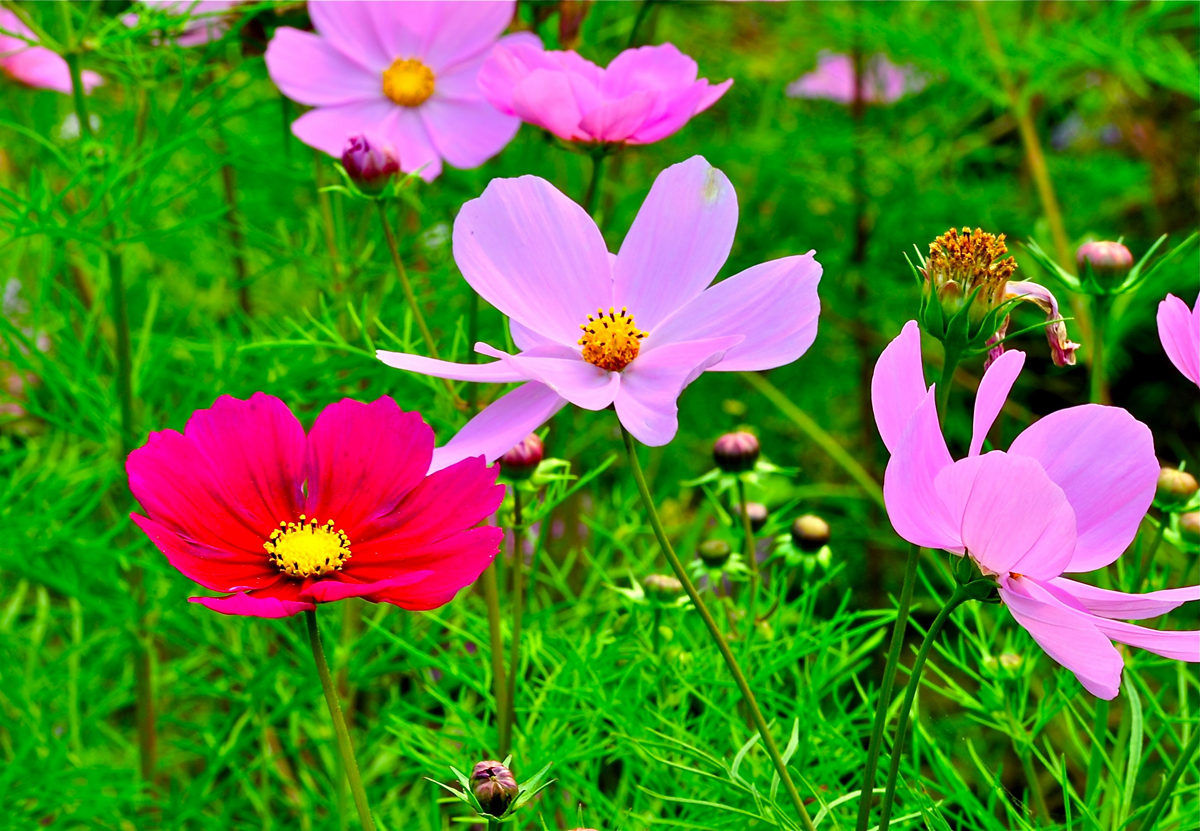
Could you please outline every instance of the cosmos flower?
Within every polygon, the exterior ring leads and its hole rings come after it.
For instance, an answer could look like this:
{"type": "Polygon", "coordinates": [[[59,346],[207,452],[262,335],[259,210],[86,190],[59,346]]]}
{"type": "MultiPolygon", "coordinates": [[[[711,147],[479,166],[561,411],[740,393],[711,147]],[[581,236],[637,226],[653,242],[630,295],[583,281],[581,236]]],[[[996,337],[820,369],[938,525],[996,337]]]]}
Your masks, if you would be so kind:
{"type": "Polygon", "coordinates": [[[475,78],[495,43],[518,43],[534,37],[525,33],[499,38],[513,17],[514,2],[325,2],[315,0],[307,4],[316,34],[285,27],[278,29],[264,56],[270,77],[287,97],[313,108],[294,122],[291,130],[302,142],[339,158],[349,137],[367,133],[393,146],[404,170],[431,181],[441,173],[443,161],[460,168],[474,168],[499,152],[517,132],[519,120],[496,111],[482,96],[475,78]]]}
{"type": "Polygon", "coordinates": [[[698,155],[659,174],[617,254],[610,254],[599,230],[587,213],[546,181],[532,176],[492,181],[482,196],[465,204],[454,223],[453,243],[455,260],[471,288],[509,317],[516,356],[480,343],[475,350],[498,360],[481,364],[456,364],[403,353],[379,352],[380,359],[394,367],[445,378],[496,383],[523,382],[476,416],[451,442],[435,453],[434,468],[479,453],[492,461],[537,428],[568,402],[593,411],[613,405],[624,428],[645,445],[665,445],[677,433],[677,396],[704,371],[762,370],[790,363],[800,357],[815,339],[819,306],[817,286],[822,271],[812,252],[762,263],[709,287],[730,252],[737,221],[737,199],[727,178],[698,155]]]}
{"type": "Polygon", "coordinates": [[[1178,370],[1195,384],[1200,385],[1200,298],[1189,311],[1185,302],[1175,295],[1169,294],[1158,306],[1157,323],[1160,340],[1168,357],[1178,370]]]}
{"type": "MultiPolygon", "coordinates": [[[[140,5],[149,9],[158,9],[169,15],[187,18],[180,33],[172,39],[179,45],[186,47],[198,46],[223,37],[230,27],[230,19],[224,14],[245,0],[140,0],[140,5]]],[[[122,20],[126,25],[136,26],[140,20],[137,12],[125,16],[122,20]]]]}
{"type": "MultiPolygon", "coordinates": [[[[51,90],[66,94],[73,92],[69,68],[65,58],[46,48],[29,44],[36,39],[31,30],[10,10],[0,6],[0,69],[18,81],[32,87],[51,90]]],[[[90,94],[94,88],[103,83],[101,76],[94,72],[84,70],[81,75],[85,93],[90,94]]]]}
{"type": "Polygon", "coordinates": [[[475,527],[498,508],[505,489],[494,483],[498,472],[476,457],[427,476],[434,434],[417,413],[405,413],[387,396],[366,404],[347,399],[326,407],[307,434],[281,400],[258,392],[248,400],[221,396],[210,409],[195,411],[184,430],[155,432],[127,460],[130,488],[145,512],[132,518],[180,573],[206,588],[231,595],[190,599],[220,613],[280,618],[316,608],[314,604],[356,597],[418,610],[439,607],[479,576],[496,555],[502,532],[496,527],[475,527]]]}
{"type": "Polygon", "coordinates": [[[920,336],[916,321],[910,321],[877,361],[872,384],[872,399],[878,430],[892,456],[885,473],[884,496],[889,517],[897,533],[910,543],[971,558],[982,574],[996,581],[1000,597],[1015,619],[1054,660],[1073,672],[1087,690],[1107,700],[1117,696],[1124,661],[1112,641],[1140,647],[1173,659],[1200,663],[1200,631],[1159,631],[1121,621],[1153,617],[1200,597],[1200,586],[1137,594],[1102,589],[1062,576],[1102,568],[1114,562],[1132,541],[1154,497],[1159,470],[1149,429],[1120,408],[1092,404],[1067,408],[1042,418],[1021,433],[1006,451],[981,452],[985,438],[1023,365],[1024,353],[1008,351],[985,372],[975,401],[972,438],[966,459],[953,460],[939,426],[933,387],[925,387],[920,354],[920,336]]]}
{"type": "MultiPolygon", "coordinates": [[[[812,72],[802,76],[788,86],[786,91],[789,98],[824,99],[850,105],[855,99],[855,72],[853,58],[849,55],[822,51],[818,56],[817,68],[812,72]]],[[[912,66],[897,66],[882,55],[876,55],[866,60],[862,89],[863,100],[870,104],[885,104],[894,102],[908,93],[919,91],[925,85],[912,66]]]]}
{"type": "Polygon", "coordinates": [[[714,104],[732,84],[732,79],[716,85],[698,77],[697,63],[670,43],[625,50],[603,69],[572,51],[544,51],[539,41],[529,40],[498,46],[480,70],[479,85],[490,102],[500,111],[547,130],[564,140],[591,143],[647,144],[658,141],[678,131],[693,117],[714,104]]]}

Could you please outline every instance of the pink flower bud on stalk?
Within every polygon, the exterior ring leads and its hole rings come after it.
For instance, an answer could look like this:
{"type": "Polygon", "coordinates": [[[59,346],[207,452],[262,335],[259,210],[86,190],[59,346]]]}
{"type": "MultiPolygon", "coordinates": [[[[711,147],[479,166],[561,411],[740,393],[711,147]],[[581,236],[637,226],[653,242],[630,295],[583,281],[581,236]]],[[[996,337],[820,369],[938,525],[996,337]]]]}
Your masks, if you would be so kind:
{"type": "Polygon", "coordinates": [[[510,479],[517,480],[526,479],[534,473],[544,457],[544,444],[538,435],[532,433],[504,454],[499,459],[502,474],[510,479]]]}
{"type": "MultiPolygon", "coordinates": [[[[769,514],[766,506],[761,503],[749,502],[746,505],[746,513],[749,515],[751,530],[757,532],[765,526],[769,514]]],[[[736,509],[736,515],[739,520],[741,519],[741,511],[740,507],[736,509]]]]}
{"type": "Polygon", "coordinates": [[[713,447],[713,457],[716,464],[722,471],[729,473],[740,473],[752,470],[760,454],[760,445],[758,440],[753,434],[743,431],[725,433],[718,438],[713,447]]]}
{"type": "Polygon", "coordinates": [[[1181,505],[1189,501],[1200,489],[1200,484],[1194,476],[1184,471],[1169,467],[1163,467],[1160,472],[1157,483],[1156,494],[1156,501],[1165,506],[1172,506],[1181,505]]]}
{"type": "Polygon", "coordinates": [[[342,154],[341,163],[349,178],[367,195],[379,195],[391,180],[400,170],[399,159],[389,145],[369,139],[366,135],[356,135],[349,139],[342,154]]]}
{"type": "Polygon", "coordinates": [[[471,779],[472,788],[482,810],[486,813],[496,817],[502,816],[519,793],[519,787],[511,771],[502,762],[486,760],[476,764],[472,772],[471,779]]]}
{"type": "Polygon", "coordinates": [[[814,553],[827,545],[831,537],[830,527],[826,521],[813,514],[807,514],[799,517],[792,523],[791,534],[792,540],[796,547],[807,553],[814,553]]]}
{"type": "Polygon", "coordinates": [[[1193,511],[1188,513],[1180,514],[1178,522],[1178,529],[1181,536],[1184,540],[1193,544],[1200,543],[1200,511],[1193,511]]]}
{"type": "Polygon", "coordinates": [[[1091,241],[1080,246],[1076,253],[1077,266],[1081,275],[1089,268],[1096,277],[1118,283],[1134,266],[1134,258],[1129,249],[1119,242],[1107,241],[1091,241]]]}

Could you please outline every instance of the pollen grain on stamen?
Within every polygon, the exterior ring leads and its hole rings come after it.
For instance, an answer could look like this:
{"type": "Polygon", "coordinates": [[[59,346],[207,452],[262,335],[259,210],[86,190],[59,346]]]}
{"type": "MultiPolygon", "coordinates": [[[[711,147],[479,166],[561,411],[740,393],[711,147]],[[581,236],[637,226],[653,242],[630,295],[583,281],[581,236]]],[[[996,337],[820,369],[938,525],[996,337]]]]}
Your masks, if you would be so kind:
{"type": "Polygon", "coordinates": [[[624,306],[619,313],[611,306],[608,311],[598,308],[595,315],[588,315],[587,322],[580,326],[584,333],[577,343],[582,347],[582,357],[586,361],[606,371],[621,371],[636,358],[640,350],[640,343],[648,334],[638,329],[633,317],[624,306]]]}
{"type": "Polygon", "coordinates": [[[278,528],[274,529],[262,547],[268,552],[270,560],[280,571],[289,576],[301,578],[315,577],[341,570],[351,555],[349,538],[344,532],[336,528],[333,519],[321,525],[316,518],[308,518],[302,513],[298,521],[290,522],[281,521],[278,528]]]}

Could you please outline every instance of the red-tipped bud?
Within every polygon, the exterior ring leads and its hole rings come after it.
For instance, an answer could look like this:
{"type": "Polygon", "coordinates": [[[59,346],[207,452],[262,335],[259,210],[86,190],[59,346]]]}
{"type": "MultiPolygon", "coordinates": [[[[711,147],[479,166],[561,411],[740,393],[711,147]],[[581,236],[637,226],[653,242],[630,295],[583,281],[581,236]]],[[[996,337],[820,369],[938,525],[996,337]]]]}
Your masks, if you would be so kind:
{"type": "Polygon", "coordinates": [[[720,568],[726,564],[730,558],[732,550],[729,544],[722,540],[713,539],[705,541],[698,546],[697,553],[698,558],[709,568],[720,568]]]}
{"type": "Polygon", "coordinates": [[[1189,501],[1200,489],[1200,484],[1192,474],[1171,467],[1162,467],[1157,481],[1156,499],[1160,504],[1169,506],[1180,505],[1189,501]]]}
{"type": "Polygon", "coordinates": [[[471,775],[471,783],[474,794],[484,812],[496,817],[502,816],[519,793],[519,787],[511,771],[499,761],[484,760],[476,764],[471,775]]]}
{"type": "Polygon", "coordinates": [[[374,194],[381,192],[393,176],[401,171],[398,158],[390,146],[370,139],[365,135],[357,135],[349,139],[341,157],[341,163],[350,179],[364,192],[374,194]]]}
{"type": "Polygon", "coordinates": [[[1184,540],[1194,544],[1200,543],[1200,511],[1192,511],[1179,515],[1178,521],[1178,529],[1181,536],[1184,540]]]}
{"type": "Polygon", "coordinates": [[[532,433],[512,448],[500,458],[501,472],[510,479],[525,479],[532,475],[544,457],[544,446],[542,440],[536,434],[532,433]]]}
{"type": "MultiPolygon", "coordinates": [[[[749,517],[751,530],[757,532],[763,528],[768,518],[768,510],[764,504],[753,502],[749,502],[745,504],[746,513],[749,517]]],[[[741,518],[741,507],[737,508],[737,514],[739,521],[741,518]]]]}
{"type": "Polygon", "coordinates": [[[725,433],[713,445],[713,457],[716,464],[722,471],[729,473],[738,473],[752,470],[759,456],[760,446],[758,439],[752,434],[744,431],[725,433]]]}
{"type": "Polygon", "coordinates": [[[812,553],[820,550],[829,542],[831,535],[830,527],[826,521],[814,514],[807,514],[797,518],[791,525],[791,537],[797,548],[807,553],[812,553]]]}
{"type": "Polygon", "coordinates": [[[1094,241],[1085,243],[1078,248],[1076,255],[1077,264],[1082,273],[1089,265],[1094,275],[1108,277],[1122,277],[1129,272],[1134,263],[1133,255],[1122,243],[1110,241],[1094,241]]]}

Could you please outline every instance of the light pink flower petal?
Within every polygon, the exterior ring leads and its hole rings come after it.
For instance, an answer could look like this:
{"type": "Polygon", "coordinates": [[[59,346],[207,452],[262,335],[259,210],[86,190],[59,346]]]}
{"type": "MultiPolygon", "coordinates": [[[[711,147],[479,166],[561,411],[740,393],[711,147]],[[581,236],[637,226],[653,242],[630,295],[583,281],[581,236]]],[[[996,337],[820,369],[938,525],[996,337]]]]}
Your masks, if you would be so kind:
{"type": "Polygon", "coordinates": [[[392,367],[435,377],[464,381],[495,383],[503,383],[529,380],[518,368],[500,361],[474,364],[467,364],[438,360],[413,354],[380,350],[376,354],[380,361],[392,367]]]}
{"type": "Polygon", "coordinates": [[[266,618],[279,618],[288,617],[304,611],[313,611],[316,607],[312,602],[281,599],[276,597],[262,596],[241,593],[222,597],[192,597],[188,600],[222,614],[266,618]]]}
{"type": "Polygon", "coordinates": [[[1056,299],[1050,291],[1041,285],[1030,282],[1013,281],[1006,284],[1005,299],[1017,298],[1023,301],[1034,303],[1046,315],[1047,323],[1044,328],[1054,363],[1058,366],[1074,365],[1076,361],[1075,352],[1080,345],[1069,340],[1066,325],[1062,319],[1056,299]]]}
{"type": "Polygon", "coordinates": [[[537,69],[521,79],[513,89],[509,100],[513,113],[524,121],[547,130],[565,140],[590,140],[591,136],[580,127],[585,112],[576,93],[579,85],[572,76],[560,70],[537,69]]]}
{"type": "Polygon", "coordinates": [[[418,57],[437,74],[454,69],[460,64],[490,50],[512,20],[516,4],[510,0],[463,2],[426,2],[376,3],[375,24],[381,27],[380,37],[389,48],[392,57],[418,57]]]}
{"type": "MultiPolygon", "coordinates": [[[[520,51],[528,49],[535,55],[543,55],[541,42],[533,32],[516,32],[499,39],[493,48],[485,51],[466,61],[457,63],[450,71],[442,71],[435,79],[435,98],[489,100],[483,85],[491,78],[495,82],[497,72],[504,73],[498,83],[504,92],[502,100],[510,99],[515,80],[510,80],[510,73],[517,70],[507,65],[503,56],[498,57],[499,53],[512,49],[520,51]],[[485,75],[484,68],[490,61],[494,67],[485,75]]],[[[512,117],[511,108],[493,105],[501,112],[512,117]]]]}
{"type": "Polygon", "coordinates": [[[534,330],[527,327],[514,320],[509,319],[509,329],[512,339],[518,350],[524,351],[556,343],[547,339],[534,330]]]}
{"type": "MultiPolygon", "coordinates": [[[[896,452],[912,417],[927,397],[928,388],[925,383],[921,355],[920,330],[916,320],[906,322],[900,334],[886,346],[876,363],[871,384],[872,406],[877,427],[884,444],[891,454],[896,452]]],[[[936,414],[933,426],[937,427],[936,414]]]]}
{"type": "Polygon", "coordinates": [[[973,430],[968,456],[974,456],[979,454],[989,431],[1007,399],[1010,391],[1024,364],[1025,353],[1018,351],[1005,352],[992,363],[985,372],[976,395],[973,419],[973,430]]]}
{"type": "Polygon", "coordinates": [[[300,592],[300,597],[317,602],[331,602],[354,597],[366,597],[373,600],[372,596],[389,590],[410,586],[434,575],[433,571],[428,569],[407,572],[395,577],[390,577],[372,582],[347,582],[336,579],[320,579],[306,585],[300,592]]]}
{"type": "Polygon", "coordinates": [[[382,98],[369,102],[365,101],[311,110],[292,123],[292,132],[301,141],[333,157],[340,158],[350,136],[362,134],[377,136],[391,144],[399,154],[400,148],[395,146],[393,131],[384,131],[389,117],[398,107],[388,100],[382,98]]]}
{"type": "Polygon", "coordinates": [[[1111,700],[1118,694],[1123,663],[1120,655],[1107,636],[1096,628],[1096,618],[1062,604],[1030,579],[1002,581],[1000,596],[1017,622],[1026,630],[1051,658],[1072,672],[1087,690],[1098,697],[1111,700]]]}
{"type": "Polygon", "coordinates": [[[513,35],[498,42],[483,63],[476,80],[479,89],[498,110],[509,115],[516,115],[513,103],[514,91],[524,77],[539,68],[556,71],[560,68],[544,53],[541,41],[535,38],[516,41],[510,40],[513,35]]]}
{"type": "Polygon", "coordinates": [[[935,486],[951,517],[959,520],[963,548],[987,573],[1003,576],[1013,572],[1047,580],[1059,575],[1071,557],[1075,541],[1075,516],[1065,494],[1045,473],[1035,459],[993,451],[983,455],[960,460],[937,475],[935,486]]]}
{"type": "Polygon", "coordinates": [[[1200,662],[1200,630],[1157,630],[1132,624],[1096,617],[1095,624],[1097,629],[1110,638],[1118,642],[1141,648],[1170,659],[1194,663],[1200,662]]]}
{"type": "Polygon", "coordinates": [[[656,102],[654,94],[646,91],[632,93],[622,98],[605,102],[587,112],[580,121],[580,128],[595,141],[614,143],[626,141],[643,125],[652,112],[656,102]]]}
{"type": "Polygon", "coordinates": [[[670,90],[685,87],[696,81],[698,74],[698,67],[694,59],[684,54],[672,44],[666,43],[625,50],[612,59],[605,72],[601,88],[606,97],[619,98],[640,90],[670,90]]]}
{"type": "Polygon", "coordinates": [[[683,127],[692,117],[709,108],[731,87],[733,81],[730,79],[718,85],[711,85],[705,80],[700,80],[681,90],[662,93],[655,111],[628,141],[633,144],[646,144],[656,142],[673,134],[683,127]]]}
{"type": "Polygon", "coordinates": [[[640,329],[651,331],[678,309],[699,295],[712,281],[728,257],[736,229],[738,216],[736,195],[727,177],[699,155],[671,166],[659,174],[622,244],[613,267],[613,295],[618,306],[627,306],[640,329]]]}
{"type": "Polygon", "coordinates": [[[479,198],[467,202],[460,211],[454,225],[453,246],[455,259],[466,280],[485,300],[513,319],[563,346],[574,347],[580,336],[580,327],[597,308],[608,308],[613,302],[607,249],[598,228],[584,210],[544,180],[530,175],[514,179],[494,179],[479,198]]]}
{"type": "MultiPolygon", "coordinates": [[[[28,41],[12,35],[0,34],[0,68],[18,81],[35,88],[46,89],[69,95],[73,90],[68,64],[63,57],[44,47],[30,45],[28,41]]],[[[0,29],[34,40],[33,34],[17,15],[8,9],[0,7],[0,29]]],[[[90,71],[84,71],[81,75],[85,94],[90,94],[95,87],[104,82],[100,75],[90,71]]]]}
{"type": "Polygon", "coordinates": [[[1086,573],[1114,562],[1135,537],[1139,525],[1153,499],[1159,470],[1150,430],[1123,409],[1091,404],[1059,410],[1039,420],[1020,434],[1010,447],[1009,454],[1028,456],[1037,459],[1051,479],[1066,493],[1076,515],[1078,537],[1074,555],[1063,571],[1086,573]]]}
{"type": "Polygon", "coordinates": [[[318,34],[347,58],[368,70],[378,73],[380,91],[382,87],[382,72],[398,57],[419,57],[416,51],[417,39],[407,27],[395,23],[388,18],[395,17],[401,8],[401,4],[370,2],[363,0],[310,0],[307,4],[308,13],[318,34]]]}
{"type": "Polygon", "coordinates": [[[271,79],[284,95],[297,102],[309,106],[333,106],[358,102],[382,101],[383,97],[380,77],[369,72],[316,35],[288,27],[282,27],[276,31],[266,50],[265,61],[271,79]]]}
{"type": "Polygon", "coordinates": [[[1157,319],[1158,333],[1164,350],[1170,360],[1181,373],[1195,384],[1200,385],[1200,299],[1195,303],[1195,308],[1190,310],[1182,299],[1171,293],[1158,306],[1157,319]]]}
{"type": "Polygon", "coordinates": [[[910,417],[907,427],[895,443],[895,450],[886,468],[883,488],[887,512],[894,529],[905,540],[916,545],[962,553],[961,535],[957,516],[951,517],[934,484],[939,473],[953,464],[938,423],[935,396],[935,388],[931,387],[910,417]]]}
{"type": "Polygon", "coordinates": [[[465,169],[479,166],[502,150],[515,135],[520,125],[519,120],[498,111],[477,94],[474,99],[448,98],[436,93],[417,110],[431,140],[441,157],[455,167],[465,169]]]}
{"type": "Polygon", "coordinates": [[[281,579],[281,572],[272,566],[265,551],[260,548],[257,554],[213,547],[188,540],[161,524],[143,516],[134,514],[131,519],[161,551],[173,567],[189,579],[209,590],[227,592],[261,588],[275,584],[281,579]]]}
{"type": "Polygon", "coordinates": [[[484,456],[490,464],[547,421],[568,402],[542,383],[529,382],[506,394],[492,403],[467,423],[450,442],[434,451],[430,471],[437,471],[469,457],[484,456]]]}
{"type": "Polygon", "coordinates": [[[677,431],[677,400],[682,390],[705,370],[721,359],[726,350],[735,347],[743,337],[739,335],[663,345],[641,354],[621,374],[621,383],[614,402],[617,414],[623,426],[640,442],[649,446],[660,446],[669,443],[677,431]]]}
{"type": "Polygon", "coordinates": [[[805,353],[816,337],[820,302],[817,291],[822,272],[821,266],[810,252],[756,265],[710,287],[652,331],[643,344],[643,349],[656,348],[659,344],[740,334],[746,337],[741,343],[727,350],[722,360],[708,369],[715,371],[746,371],[767,369],[791,363],[805,353]]]}
{"type": "Polygon", "coordinates": [[[507,354],[480,343],[477,348],[484,354],[497,358],[520,371],[523,377],[543,383],[571,403],[589,410],[600,410],[612,404],[621,380],[621,373],[604,370],[583,360],[579,353],[569,348],[553,344],[532,349],[515,356],[507,354]]]}
{"type": "Polygon", "coordinates": [[[1092,586],[1062,577],[1057,577],[1049,581],[1049,587],[1066,594],[1088,612],[1105,618],[1131,620],[1151,618],[1173,610],[1185,602],[1200,600],[1200,585],[1138,594],[1104,589],[1092,586]]]}

